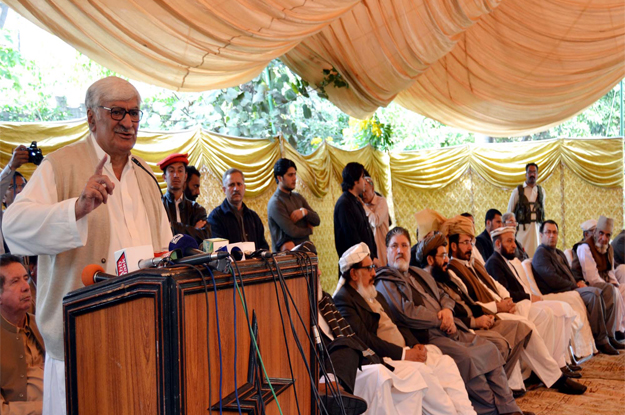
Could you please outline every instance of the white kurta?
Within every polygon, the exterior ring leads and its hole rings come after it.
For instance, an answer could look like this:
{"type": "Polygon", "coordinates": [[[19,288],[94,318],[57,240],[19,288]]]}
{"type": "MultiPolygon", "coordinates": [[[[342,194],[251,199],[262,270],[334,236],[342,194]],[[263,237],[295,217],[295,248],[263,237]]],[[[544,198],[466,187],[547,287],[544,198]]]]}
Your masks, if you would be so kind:
{"type": "MultiPolygon", "coordinates": [[[[488,303],[476,302],[483,307],[497,314],[500,318],[510,320],[520,320],[532,328],[533,332],[526,347],[521,353],[521,358],[549,388],[562,376],[560,369],[566,362],[566,350],[568,346],[568,339],[570,338],[572,319],[565,316],[558,316],[547,306],[542,305],[534,306],[543,302],[533,303],[527,300],[516,303],[516,309],[514,314],[506,313],[497,313],[495,301],[488,303]]],[[[491,278],[499,293],[492,292],[484,283],[480,282],[497,301],[510,297],[509,292],[495,280],[491,278]]],[[[461,289],[467,292],[464,282],[450,269],[449,274],[454,281],[461,289]]]]}
{"type": "MultiPolygon", "coordinates": [[[[537,248],[540,244],[539,229],[540,224],[537,222],[533,222],[529,224],[519,224],[516,237],[523,246],[530,258],[533,256],[537,248]]],[[[536,202],[538,195],[538,186],[531,187],[524,183],[524,193],[528,200],[533,203],[536,202]]],[[[508,206],[507,211],[514,213],[514,209],[518,201],[519,201],[518,188],[515,188],[511,195],[508,206]]],[[[543,187],[543,208],[545,204],[546,195],[543,187]]],[[[532,213],[532,219],[535,219],[535,213],[532,213]]]]}
{"type": "Polygon", "coordinates": [[[473,408],[456,365],[450,357],[442,354],[436,346],[427,345],[428,355],[426,363],[385,359],[385,361],[396,369],[392,372],[382,365],[365,365],[357,373],[354,394],[366,400],[368,405],[366,415],[395,415],[420,414],[445,415],[455,414],[462,415],[476,415],[473,408]]]}
{"type": "MultiPolygon", "coordinates": [[[[83,246],[86,242],[90,232],[97,234],[97,230],[89,230],[87,216],[77,221],[75,217],[76,198],[59,201],[56,189],[54,171],[51,164],[44,160],[33,174],[28,184],[17,197],[10,209],[6,211],[2,226],[8,243],[12,252],[21,255],[53,255],[83,246]],[[19,235],[18,239],[11,239],[12,235],[19,235]]],[[[128,159],[119,181],[115,175],[109,158],[104,166],[103,172],[116,186],[106,205],[97,208],[108,209],[110,220],[110,242],[107,254],[106,273],[115,274],[114,252],[123,248],[146,245],[152,245],[151,232],[142,198],[135,196],[140,194],[139,186],[134,172],[137,167],[128,159]]],[[[44,400],[43,415],[53,415],[65,413],[65,369],[63,361],[46,356],[44,376],[44,400]]],[[[155,252],[165,251],[172,237],[167,217],[163,213],[161,227],[162,240],[159,247],[153,247],[155,252]]],[[[99,160],[106,154],[91,135],[87,139],[92,140],[99,160]]]]}
{"type": "Polygon", "coordinates": [[[373,232],[377,248],[377,256],[383,266],[387,266],[387,254],[385,240],[387,234],[389,230],[389,218],[388,205],[385,198],[376,194],[375,194],[371,202],[371,203],[364,205],[366,215],[373,232]]]}
{"type": "MultiPolygon", "coordinates": [[[[542,296],[546,305],[552,307],[553,311],[560,314],[564,313],[572,319],[570,339],[575,355],[579,357],[584,357],[593,354],[596,350],[591,328],[587,316],[587,311],[584,303],[580,295],[575,291],[543,295],[538,288],[533,280],[528,277],[524,266],[517,257],[509,263],[518,271],[515,275],[527,294],[533,295],[542,296]]],[[[531,260],[527,260],[529,268],[531,266],[531,260]]]]}
{"type": "Polygon", "coordinates": [[[577,249],[576,253],[577,253],[582,270],[584,278],[590,286],[603,286],[603,284],[608,283],[614,285],[614,290],[619,292],[619,296],[615,291],[615,311],[619,322],[618,331],[625,331],[625,286],[619,283],[612,263],[612,268],[608,273],[608,280],[607,282],[602,279],[598,271],[596,263],[591,253],[590,248],[587,244],[580,244],[577,249]]]}

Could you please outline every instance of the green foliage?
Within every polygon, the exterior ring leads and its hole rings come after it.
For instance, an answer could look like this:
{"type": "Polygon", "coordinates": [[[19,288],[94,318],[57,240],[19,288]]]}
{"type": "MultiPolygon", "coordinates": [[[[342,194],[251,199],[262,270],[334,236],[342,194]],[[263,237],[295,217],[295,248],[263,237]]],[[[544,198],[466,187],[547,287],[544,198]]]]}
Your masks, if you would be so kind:
{"type": "Polygon", "coordinates": [[[323,98],[328,99],[326,88],[329,84],[336,88],[349,88],[349,84],[345,81],[341,74],[333,67],[330,69],[323,69],[324,78],[322,82],[317,85],[317,92],[319,96],[323,98]]]}
{"type": "Polygon", "coordinates": [[[369,144],[374,148],[383,151],[390,151],[393,147],[395,143],[393,139],[393,126],[389,123],[382,123],[376,113],[373,116],[365,120],[359,120],[351,118],[349,122],[349,128],[342,131],[346,138],[351,139],[352,143],[351,148],[355,149],[363,147],[369,144]]]}

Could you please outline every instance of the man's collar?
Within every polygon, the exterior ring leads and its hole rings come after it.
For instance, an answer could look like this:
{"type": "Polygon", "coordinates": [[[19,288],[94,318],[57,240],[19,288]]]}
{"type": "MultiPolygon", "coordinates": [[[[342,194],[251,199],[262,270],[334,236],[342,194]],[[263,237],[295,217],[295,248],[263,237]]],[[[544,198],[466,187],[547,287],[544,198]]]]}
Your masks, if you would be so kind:
{"type": "MultiPolygon", "coordinates": [[[[106,162],[105,162],[104,166],[109,168],[113,172],[111,160],[111,156],[106,153],[101,147],[91,132],[88,136],[88,140],[91,140],[91,144],[92,144],[95,150],[98,163],[105,155],[108,157],[106,162]]],[[[135,163],[128,163],[127,161],[126,165],[132,165],[135,163]]],[[[128,158],[129,160],[132,154],[128,154],[128,158]]]]}
{"type": "MultiPolygon", "coordinates": [[[[230,211],[235,214],[237,213],[237,208],[230,204],[230,203],[227,198],[225,198],[223,204],[222,202],[222,206],[226,211],[230,211]]],[[[242,202],[242,206],[241,213],[244,213],[247,208],[244,202],[242,202]]]]}
{"type": "Polygon", "coordinates": [[[471,267],[471,263],[470,262],[466,260],[462,260],[457,258],[451,257],[451,260],[455,260],[459,262],[463,265],[467,267],[471,267]]]}

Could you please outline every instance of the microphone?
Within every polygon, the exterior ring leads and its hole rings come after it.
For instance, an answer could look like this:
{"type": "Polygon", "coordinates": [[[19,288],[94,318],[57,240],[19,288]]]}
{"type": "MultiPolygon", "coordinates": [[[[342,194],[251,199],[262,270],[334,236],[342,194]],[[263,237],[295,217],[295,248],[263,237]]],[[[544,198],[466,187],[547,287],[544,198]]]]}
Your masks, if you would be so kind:
{"type": "Polygon", "coordinates": [[[179,259],[175,259],[172,261],[176,264],[185,265],[185,264],[192,265],[201,265],[210,262],[215,261],[227,258],[231,255],[226,251],[218,251],[213,253],[203,253],[195,255],[185,256],[179,259]]]}
{"type": "Polygon", "coordinates": [[[200,255],[206,253],[199,249],[199,245],[194,238],[188,235],[180,234],[176,234],[169,244],[169,250],[172,251],[179,249],[182,253],[184,257],[195,255],[200,255]]]}
{"type": "Polygon", "coordinates": [[[91,264],[84,267],[81,276],[82,281],[85,286],[89,286],[95,283],[108,280],[116,277],[116,276],[105,273],[103,268],[99,265],[95,264],[91,264]]]}
{"type": "Polygon", "coordinates": [[[174,251],[167,252],[161,253],[154,257],[145,259],[140,259],[138,262],[138,268],[140,269],[155,268],[160,266],[167,260],[171,258],[174,251]]]}
{"type": "Polygon", "coordinates": [[[278,253],[273,253],[267,250],[259,249],[260,250],[252,251],[244,251],[246,258],[270,258],[277,254],[278,253]]]}

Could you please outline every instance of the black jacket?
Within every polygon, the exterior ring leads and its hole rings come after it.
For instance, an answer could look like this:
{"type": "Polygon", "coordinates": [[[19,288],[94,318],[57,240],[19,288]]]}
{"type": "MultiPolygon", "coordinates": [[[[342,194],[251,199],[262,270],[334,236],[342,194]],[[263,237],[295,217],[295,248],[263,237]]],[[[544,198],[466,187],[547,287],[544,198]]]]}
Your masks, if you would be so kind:
{"type": "Polygon", "coordinates": [[[542,244],[537,249],[532,259],[532,267],[533,273],[537,286],[542,294],[546,294],[557,293],[575,290],[577,287],[575,278],[568,264],[566,257],[560,250],[549,248],[542,244]]]}
{"type": "Polygon", "coordinates": [[[200,244],[206,239],[211,238],[211,227],[208,223],[203,227],[199,229],[195,229],[195,224],[201,220],[207,221],[207,214],[205,209],[197,203],[189,200],[183,195],[183,199],[179,206],[180,216],[181,222],[177,222],[176,207],[174,196],[170,192],[166,192],[162,199],[163,204],[167,213],[172,231],[173,235],[180,234],[185,234],[194,238],[200,244]]]}
{"type": "Polygon", "coordinates": [[[371,259],[377,258],[377,249],[373,232],[369,224],[364,208],[357,198],[348,191],[344,191],[337,201],[334,210],[334,227],[335,245],[337,253],[340,258],[344,252],[353,246],[361,242],[366,243],[369,247],[371,259]]]}
{"type": "Polygon", "coordinates": [[[207,220],[211,226],[213,237],[217,237],[226,239],[231,243],[242,242],[247,241],[254,242],[256,249],[260,249],[269,250],[269,246],[265,238],[263,224],[259,216],[254,211],[250,209],[243,202],[243,223],[245,230],[245,237],[237,219],[236,214],[232,209],[226,198],[221,205],[212,210],[207,220]]]}
{"type": "MultiPolygon", "coordinates": [[[[373,312],[364,299],[356,290],[347,283],[336,293],[334,299],[335,305],[360,339],[378,355],[382,357],[388,357],[394,360],[401,360],[403,352],[401,347],[383,340],[377,336],[377,332],[380,318],[380,314],[373,312]]],[[[398,328],[403,336],[407,346],[411,347],[418,343],[417,339],[413,336],[410,330],[404,327],[398,325],[398,328]]],[[[376,298],[381,305],[388,316],[392,319],[390,308],[382,295],[378,294],[376,298]]]]}
{"type": "Polygon", "coordinates": [[[508,265],[504,257],[499,252],[494,252],[485,264],[486,269],[491,277],[498,281],[502,285],[510,292],[511,297],[515,303],[526,299],[530,299],[530,295],[525,292],[524,288],[517,279],[515,275],[508,265]]]}
{"type": "Polygon", "coordinates": [[[488,231],[484,230],[481,234],[477,236],[475,244],[480,253],[485,261],[486,261],[490,258],[494,251],[493,242],[488,231]]]}

